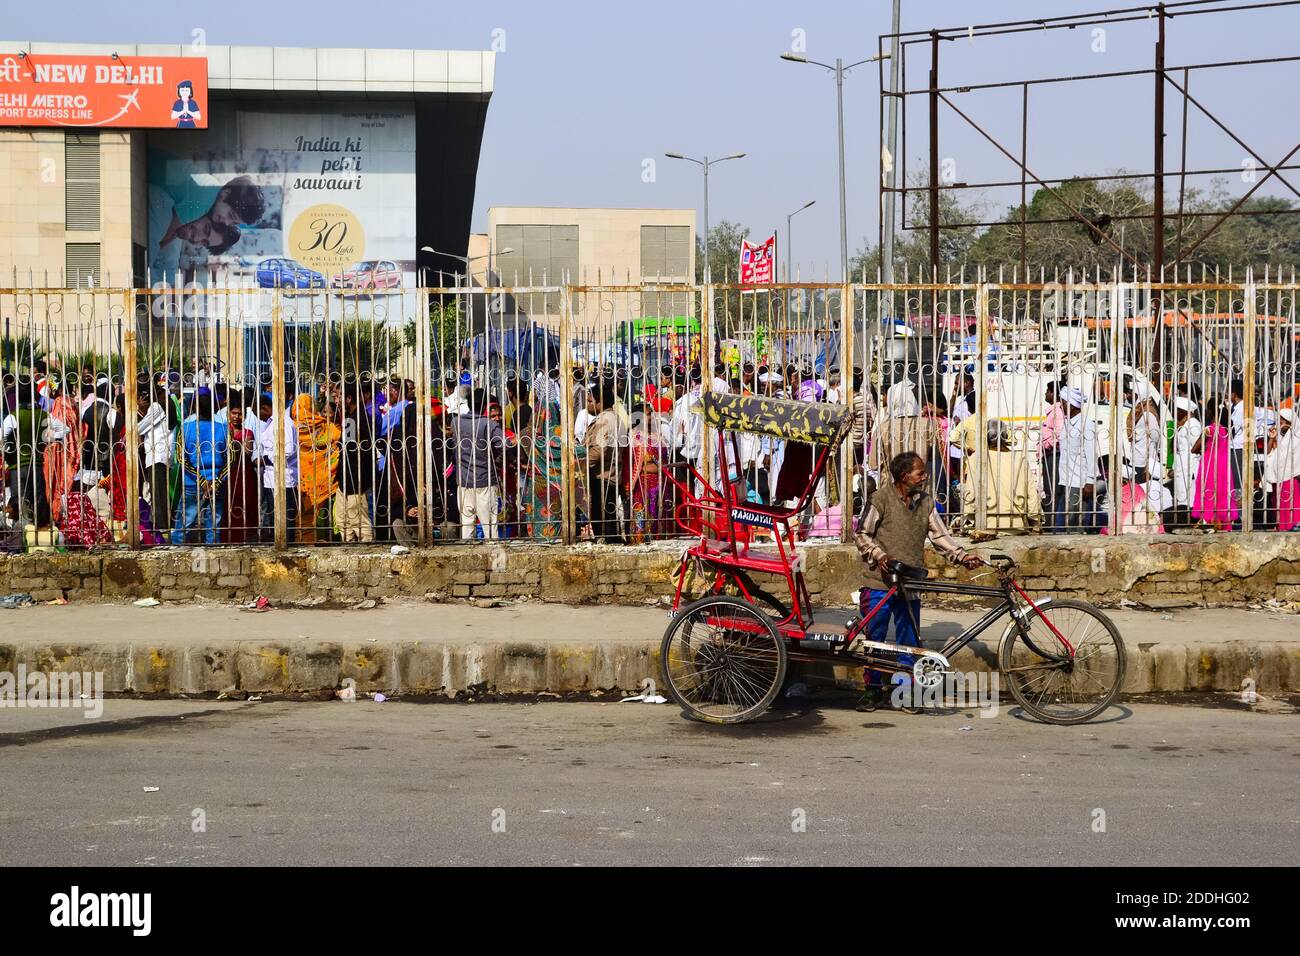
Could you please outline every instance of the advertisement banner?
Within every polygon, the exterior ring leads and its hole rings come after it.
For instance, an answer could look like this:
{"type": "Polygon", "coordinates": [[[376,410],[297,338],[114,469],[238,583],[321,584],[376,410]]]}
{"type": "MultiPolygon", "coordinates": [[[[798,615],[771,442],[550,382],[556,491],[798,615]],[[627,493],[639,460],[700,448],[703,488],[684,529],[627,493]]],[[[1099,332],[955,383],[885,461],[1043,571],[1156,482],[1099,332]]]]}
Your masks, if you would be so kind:
{"type": "Polygon", "coordinates": [[[70,56],[43,54],[0,54],[0,126],[51,126],[77,128],[160,128],[205,129],[208,125],[207,59],[202,57],[70,56]]]}
{"type": "Polygon", "coordinates": [[[208,277],[235,285],[306,292],[323,290],[374,299],[415,287],[415,116],[407,105],[368,104],[364,107],[329,111],[251,106],[218,117],[205,134],[151,133],[148,146],[149,228],[148,262],[151,282],[208,282],[208,277]]]}
{"type": "Polygon", "coordinates": [[[740,275],[739,280],[741,284],[767,284],[775,281],[776,246],[776,233],[760,243],[754,243],[748,240],[742,240],[740,262],[740,275]]]}

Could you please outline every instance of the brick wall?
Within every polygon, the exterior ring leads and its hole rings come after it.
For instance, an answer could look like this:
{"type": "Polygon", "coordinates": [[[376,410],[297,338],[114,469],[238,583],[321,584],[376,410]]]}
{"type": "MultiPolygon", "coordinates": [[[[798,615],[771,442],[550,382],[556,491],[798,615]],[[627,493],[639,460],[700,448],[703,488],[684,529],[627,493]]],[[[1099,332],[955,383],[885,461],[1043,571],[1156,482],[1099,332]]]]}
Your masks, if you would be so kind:
{"type": "MultiPolygon", "coordinates": [[[[453,545],[400,554],[339,548],[299,549],[280,553],[261,548],[161,549],[148,551],[0,556],[0,594],[27,592],[38,600],[125,601],[134,599],[248,601],[262,594],[273,600],[345,605],[368,599],[429,597],[440,600],[528,598],[568,603],[654,604],[673,595],[680,543],[633,548],[453,545]]],[[[1082,597],[1107,606],[1129,601],[1159,607],[1212,604],[1243,605],[1271,600],[1300,602],[1300,534],[1221,535],[1110,539],[1097,536],[1007,539],[980,548],[1008,553],[1019,562],[1021,583],[1031,592],[1082,597]]],[[[811,545],[803,549],[809,587],[817,603],[844,605],[861,581],[861,565],[854,549],[837,545],[811,545]]],[[[935,574],[964,580],[970,576],[929,553],[935,574]]]]}

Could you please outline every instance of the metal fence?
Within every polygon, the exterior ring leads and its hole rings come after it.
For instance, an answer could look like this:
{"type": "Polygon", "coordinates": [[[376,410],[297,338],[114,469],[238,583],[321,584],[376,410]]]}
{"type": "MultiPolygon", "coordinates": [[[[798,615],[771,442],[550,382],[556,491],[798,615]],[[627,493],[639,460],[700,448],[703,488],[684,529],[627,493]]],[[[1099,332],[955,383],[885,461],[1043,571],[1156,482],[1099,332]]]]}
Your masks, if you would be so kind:
{"type": "Polygon", "coordinates": [[[789,501],[807,484],[808,449],[766,438],[742,438],[736,461],[717,462],[695,404],[705,388],[853,404],[863,420],[813,496],[801,527],[809,539],[849,540],[853,518],[902,450],[926,457],[938,506],[961,531],[1137,533],[1293,529],[1300,523],[1300,452],[1289,428],[1297,393],[1296,282],[1268,275],[1237,281],[990,281],[982,274],[971,281],[742,286],[670,284],[348,291],[329,289],[0,289],[7,503],[1,523],[10,543],[35,547],[267,542],[276,545],[492,540],[644,542],[688,534],[679,487],[692,463],[704,474],[742,472],[752,502],[789,501]]]}

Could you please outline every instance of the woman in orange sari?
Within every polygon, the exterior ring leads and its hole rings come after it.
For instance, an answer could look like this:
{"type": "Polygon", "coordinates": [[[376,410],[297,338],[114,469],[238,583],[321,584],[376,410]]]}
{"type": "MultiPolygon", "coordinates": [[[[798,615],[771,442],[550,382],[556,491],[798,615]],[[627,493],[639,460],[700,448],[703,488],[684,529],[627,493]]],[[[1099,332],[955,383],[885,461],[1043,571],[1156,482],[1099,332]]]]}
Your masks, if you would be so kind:
{"type": "Polygon", "coordinates": [[[332,497],[337,489],[336,473],[340,451],[341,430],[329,415],[317,411],[312,396],[304,393],[297,396],[292,410],[299,437],[299,469],[298,492],[300,496],[299,509],[299,541],[309,543],[328,539],[332,497]],[[324,514],[326,535],[318,538],[317,515],[324,514]]]}
{"type": "Polygon", "coordinates": [[[44,473],[46,485],[46,499],[49,503],[52,523],[57,523],[62,513],[74,476],[80,469],[81,442],[83,437],[78,405],[75,397],[70,396],[66,388],[60,387],[49,416],[63,423],[65,430],[64,438],[46,445],[44,456],[44,473]]]}

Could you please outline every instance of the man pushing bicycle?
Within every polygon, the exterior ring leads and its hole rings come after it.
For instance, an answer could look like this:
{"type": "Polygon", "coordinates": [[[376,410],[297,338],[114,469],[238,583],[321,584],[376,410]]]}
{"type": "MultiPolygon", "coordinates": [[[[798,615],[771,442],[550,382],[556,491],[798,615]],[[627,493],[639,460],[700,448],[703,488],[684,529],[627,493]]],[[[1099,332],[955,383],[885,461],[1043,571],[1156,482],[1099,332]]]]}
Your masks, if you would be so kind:
{"type": "MultiPolygon", "coordinates": [[[[924,546],[926,538],[953,563],[973,570],[983,563],[979,557],[968,553],[954,542],[945,524],[936,511],[934,499],[926,488],[928,473],[924,459],[913,450],[895,455],[888,466],[889,476],[871,498],[854,540],[868,568],[864,588],[860,593],[860,612],[865,616],[889,594],[888,602],[868,622],[868,636],[871,641],[886,642],[889,621],[895,622],[895,643],[919,648],[920,598],[907,600],[897,591],[891,595],[883,574],[892,573],[889,562],[896,562],[924,576],[924,546]]],[[[885,700],[881,672],[866,667],[866,692],[857,709],[873,710],[885,700]]],[[[900,655],[899,664],[910,669],[914,662],[912,655],[900,655]]]]}

